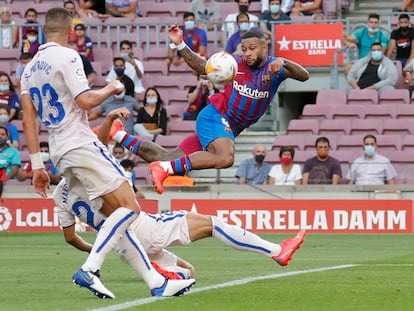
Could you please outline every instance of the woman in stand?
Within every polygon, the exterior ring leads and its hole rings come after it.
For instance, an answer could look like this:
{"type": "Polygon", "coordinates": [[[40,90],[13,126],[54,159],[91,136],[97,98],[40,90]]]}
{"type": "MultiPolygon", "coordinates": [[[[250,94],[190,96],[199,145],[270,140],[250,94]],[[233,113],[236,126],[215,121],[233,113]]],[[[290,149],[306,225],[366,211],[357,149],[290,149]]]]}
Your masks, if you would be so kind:
{"type": "Polygon", "coordinates": [[[268,184],[273,185],[298,185],[302,183],[302,176],[301,169],[299,164],[293,164],[294,154],[295,152],[293,147],[289,146],[282,146],[279,152],[280,164],[273,165],[269,173],[268,184]]]}

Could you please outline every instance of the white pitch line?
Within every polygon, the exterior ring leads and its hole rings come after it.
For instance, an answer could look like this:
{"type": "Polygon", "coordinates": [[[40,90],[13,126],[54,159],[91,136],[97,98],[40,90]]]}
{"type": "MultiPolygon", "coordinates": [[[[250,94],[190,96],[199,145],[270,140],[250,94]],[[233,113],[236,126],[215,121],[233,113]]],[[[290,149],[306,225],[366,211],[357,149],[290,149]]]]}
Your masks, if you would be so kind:
{"type": "MultiPolygon", "coordinates": [[[[359,266],[358,264],[350,264],[346,265],[342,265],[304,270],[293,271],[269,275],[264,276],[252,277],[242,279],[219,284],[192,289],[184,295],[189,295],[204,291],[234,286],[241,285],[257,281],[271,279],[275,279],[284,277],[311,273],[322,272],[332,270],[344,269],[359,266]]],[[[121,310],[132,307],[148,304],[157,301],[161,299],[167,299],[169,298],[152,297],[147,298],[139,299],[119,304],[101,308],[96,309],[92,309],[89,311],[116,311],[121,310]]]]}

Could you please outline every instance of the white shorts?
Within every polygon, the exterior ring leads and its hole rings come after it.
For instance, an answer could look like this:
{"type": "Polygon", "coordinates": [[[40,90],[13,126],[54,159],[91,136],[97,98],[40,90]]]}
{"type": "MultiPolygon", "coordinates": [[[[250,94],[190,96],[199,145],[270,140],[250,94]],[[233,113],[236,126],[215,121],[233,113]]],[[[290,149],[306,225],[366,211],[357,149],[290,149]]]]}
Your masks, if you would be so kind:
{"type": "Polygon", "coordinates": [[[70,189],[71,187],[71,181],[74,178],[78,179],[82,184],[88,194],[90,200],[94,200],[96,198],[107,194],[120,187],[123,182],[128,181],[128,178],[124,175],[124,171],[118,161],[111,155],[103,144],[97,141],[93,143],[86,145],[81,148],[72,150],[66,153],[59,162],[57,168],[59,172],[62,172],[65,177],[70,189]]]}
{"type": "Polygon", "coordinates": [[[165,248],[171,246],[186,245],[191,243],[186,216],[186,211],[176,211],[160,214],[149,214],[142,212],[140,214],[131,226],[142,245],[147,252],[149,257],[156,256],[165,248]]]}

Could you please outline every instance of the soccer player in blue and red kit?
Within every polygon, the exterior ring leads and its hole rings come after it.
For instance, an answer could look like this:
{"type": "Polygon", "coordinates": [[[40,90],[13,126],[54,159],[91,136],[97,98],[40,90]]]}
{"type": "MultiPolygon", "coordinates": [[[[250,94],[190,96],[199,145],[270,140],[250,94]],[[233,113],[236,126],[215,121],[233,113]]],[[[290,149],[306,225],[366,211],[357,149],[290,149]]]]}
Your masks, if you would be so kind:
{"type": "MultiPolygon", "coordinates": [[[[303,81],[309,80],[309,72],[298,64],[287,59],[268,56],[268,45],[262,32],[255,30],[250,30],[242,38],[241,42],[242,56],[236,58],[238,65],[238,73],[234,80],[225,85],[223,92],[217,93],[209,97],[209,104],[199,114],[196,121],[196,134],[191,135],[182,141],[177,148],[167,153],[163,148],[150,142],[142,141],[122,131],[117,132],[113,138],[145,160],[149,162],[153,180],[156,189],[159,193],[163,192],[163,181],[169,176],[175,174],[182,174],[188,171],[211,168],[220,169],[232,166],[234,161],[235,149],[234,139],[245,129],[258,121],[266,111],[274,96],[281,82],[287,78],[303,81]]],[[[183,34],[181,29],[174,25],[169,28],[169,37],[189,66],[199,74],[205,74],[205,67],[206,61],[193,52],[183,41],[183,34]]]]}

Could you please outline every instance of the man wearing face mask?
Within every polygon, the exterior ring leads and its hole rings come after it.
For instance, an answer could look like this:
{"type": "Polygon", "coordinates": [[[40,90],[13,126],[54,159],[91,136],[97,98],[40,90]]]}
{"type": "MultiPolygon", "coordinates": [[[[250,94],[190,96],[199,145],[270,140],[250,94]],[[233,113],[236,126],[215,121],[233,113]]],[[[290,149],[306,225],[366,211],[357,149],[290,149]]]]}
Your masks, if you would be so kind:
{"type": "MultiPolygon", "coordinates": [[[[48,174],[52,185],[56,185],[61,181],[61,176],[56,168],[50,158],[49,150],[49,146],[48,142],[44,141],[39,143],[40,150],[43,163],[48,174]]],[[[19,172],[17,176],[17,180],[24,181],[33,177],[32,165],[30,161],[25,164],[25,165],[19,172]]]]}
{"type": "Polygon", "coordinates": [[[265,146],[261,144],[257,144],[252,151],[253,157],[246,159],[241,162],[239,167],[236,173],[236,177],[238,178],[238,183],[241,184],[259,185],[266,184],[268,176],[271,166],[263,161],[266,155],[266,150],[265,146]]]}
{"type": "MultiPolygon", "coordinates": [[[[388,53],[387,52],[389,41],[388,36],[380,30],[379,25],[379,16],[376,12],[368,15],[368,20],[367,27],[359,28],[349,35],[344,37],[344,45],[351,49],[358,49],[358,54],[357,58],[360,59],[368,55],[369,55],[371,47],[374,42],[380,42],[384,54],[388,53]]],[[[344,73],[346,77],[353,63],[350,63],[345,66],[344,73]]]]}
{"type": "Polygon", "coordinates": [[[399,15],[398,21],[399,27],[391,32],[389,47],[387,53],[387,57],[391,58],[396,49],[396,54],[395,59],[401,62],[403,68],[410,60],[414,58],[414,49],[412,48],[414,44],[414,29],[410,27],[410,19],[409,15],[404,13],[404,14],[399,15]]]}
{"type": "Polygon", "coordinates": [[[398,80],[398,75],[396,67],[392,61],[387,57],[383,53],[381,45],[379,42],[375,42],[371,47],[371,54],[355,62],[351,68],[347,76],[348,83],[352,89],[373,89],[377,90],[379,94],[386,89],[393,89],[398,80]]]}
{"type": "MultiPolygon", "coordinates": [[[[226,46],[225,51],[231,54],[236,55],[242,55],[241,46],[241,40],[243,36],[246,32],[250,30],[249,15],[246,13],[239,13],[237,16],[237,22],[239,30],[232,35],[229,39],[226,46]]],[[[251,29],[255,30],[260,31],[260,29],[255,27],[251,29]]]]}
{"type": "Polygon", "coordinates": [[[21,165],[21,160],[19,152],[16,148],[10,146],[8,142],[9,140],[9,136],[8,132],[6,128],[0,126],[0,197],[3,190],[3,186],[7,181],[7,180],[15,178],[18,173],[19,169],[21,165]]]}
{"type": "MultiPolygon", "coordinates": [[[[195,16],[193,12],[184,12],[183,17],[183,21],[184,25],[179,28],[183,30],[183,39],[186,44],[191,47],[193,51],[199,54],[200,56],[205,57],[207,48],[207,35],[204,29],[196,27],[195,16]]],[[[166,60],[167,65],[169,66],[172,64],[176,66],[180,66],[185,62],[178,51],[177,52],[175,48],[169,47],[168,52],[168,56],[166,60]]]]}
{"type": "Polygon", "coordinates": [[[133,113],[134,111],[138,111],[138,103],[135,98],[129,95],[126,95],[125,91],[118,95],[115,94],[111,96],[104,101],[97,107],[93,109],[88,112],[88,120],[94,120],[118,108],[122,107],[126,107],[130,112],[128,119],[123,119],[122,122],[126,132],[132,134],[134,133],[133,128],[134,124],[133,113]]]}
{"type": "Polygon", "coordinates": [[[9,135],[9,145],[14,147],[17,148],[19,147],[19,133],[17,128],[13,123],[9,122],[9,118],[10,110],[8,106],[4,105],[0,105],[0,125],[1,127],[5,127],[8,131],[9,135]]]}
{"type": "Polygon", "coordinates": [[[39,46],[40,45],[38,39],[38,26],[29,26],[24,28],[26,28],[26,39],[23,39],[23,41],[21,47],[21,54],[25,53],[29,53],[33,55],[37,53],[39,46]]]}
{"type": "Polygon", "coordinates": [[[120,57],[115,57],[113,60],[113,68],[116,74],[116,79],[123,83],[125,87],[125,95],[131,96],[134,97],[134,82],[125,73],[126,66],[126,62],[124,58],[120,57]]]}
{"type": "Polygon", "coordinates": [[[342,172],[340,162],[336,159],[330,156],[329,155],[330,144],[328,138],[324,137],[318,137],[316,140],[315,145],[317,156],[307,159],[304,164],[303,169],[303,185],[312,184],[330,184],[335,185],[339,183],[342,176],[342,172]]]}
{"type": "Polygon", "coordinates": [[[227,15],[222,26],[220,36],[220,40],[223,46],[225,46],[227,41],[237,30],[237,17],[239,13],[247,13],[249,17],[250,24],[250,28],[254,27],[258,25],[258,20],[259,20],[257,16],[248,12],[249,10],[249,6],[251,2],[250,0],[235,0],[238,4],[239,11],[236,13],[232,13],[227,15]]]}
{"type": "Polygon", "coordinates": [[[290,17],[283,12],[281,8],[281,0],[271,0],[269,3],[269,10],[267,13],[263,13],[259,18],[260,22],[261,21],[260,25],[261,29],[265,32],[265,35],[266,39],[271,39],[272,35],[272,24],[269,22],[282,21],[289,21],[290,17]]]}
{"type": "Polygon", "coordinates": [[[364,155],[356,159],[352,162],[351,167],[347,175],[350,184],[363,185],[374,185],[395,184],[395,178],[397,174],[389,159],[375,152],[378,147],[376,137],[373,135],[367,135],[363,138],[364,148],[364,155]]]}

